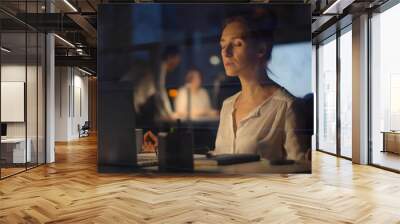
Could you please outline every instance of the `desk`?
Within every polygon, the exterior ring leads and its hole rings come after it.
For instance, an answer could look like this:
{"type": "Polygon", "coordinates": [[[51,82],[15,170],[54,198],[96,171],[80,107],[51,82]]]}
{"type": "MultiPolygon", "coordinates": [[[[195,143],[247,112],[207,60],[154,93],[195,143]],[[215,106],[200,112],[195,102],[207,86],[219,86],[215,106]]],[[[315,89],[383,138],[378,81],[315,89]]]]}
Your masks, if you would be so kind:
{"type": "MultiPolygon", "coordinates": [[[[260,161],[220,166],[214,165],[212,160],[208,161],[207,160],[204,155],[194,155],[194,173],[203,173],[226,174],[263,174],[278,173],[282,174],[295,173],[311,173],[311,161],[306,161],[289,165],[271,165],[268,160],[262,159],[260,161]]],[[[145,167],[140,170],[147,171],[151,171],[158,172],[158,166],[153,166],[151,167],[145,167]]],[[[147,160],[152,157],[156,159],[156,154],[147,154],[145,155],[139,154],[138,159],[140,161],[141,156],[145,156],[147,160]]]]}
{"type": "Polygon", "coordinates": [[[289,165],[271,165],[268,160],[263,159],[256,162],[252,162],[236,164],[232,165],[216,166],[212,166],[208,167],[202,166],[201,167],[197,165],[195,159],[195,171],[198,172],[216,173],[229,174],[258,174],[279,173],[283,174],[292,173],[311,173],[311,162],[297,163],[289,165]]]}
{"type": "Polygon", "coordinates": [[[6,164],[7,163],[22,163],[31,162],[31,145],[32,143],[30,138],[27,139],[23,138],[7,138],[5,139],[1,139],[1,153],[2,159],[4,159],[6,164]],[[28,143],[25,151],[25,148],[26,142],[28,143]]]}
{"type": "Polygon", "coordinates": [[[398,154],[400,154],[400,131],[388,131],[384,132],[380,132],[383,133],[383,152],[390,152],[398,154]]]}
{"type": "MultiPolygon", "coordinates": [[[[179,128],[188,129],[192,130],[193,136],[193,145],[194,153],[205,153],[211,149],[215,148],[215,144],[217,133],[219,122],[219,118],[212,119],[210,118],[205,118],[198,120],[191,120],[190,122],[187,120],[181,120],[180,124],[179,124],[179,128]]],[[[164,121],[165,127],[173,127],[178,128],[178,123],[175,121],[164,121]]]]}

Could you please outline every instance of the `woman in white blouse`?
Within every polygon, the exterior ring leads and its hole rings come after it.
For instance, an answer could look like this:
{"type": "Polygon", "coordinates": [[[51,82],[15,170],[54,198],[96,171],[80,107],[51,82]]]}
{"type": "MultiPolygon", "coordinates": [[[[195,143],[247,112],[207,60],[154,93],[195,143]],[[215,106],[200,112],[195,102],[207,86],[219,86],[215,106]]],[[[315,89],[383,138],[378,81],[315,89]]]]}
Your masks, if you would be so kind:
{"type": "Polygon", "coordinates": [[[229,18],[226,22],[220,39],[221,53],[226,74],[230,76],[237,76],[241,83],[241,91],[225,100],[220,113],[220,122],[216,142],[216,146],[213,154],[238,154],[242,153],[259,154],[264,158],[271,161],[288,160],[303,160],[308,149],[307,140],[296,133],[301,127],[294,105],[295,98],[284,89],[270,79],[266,71],[267,63],[271,57],[273,34],[271,30],[260,28],[259,24],[256,19],[243,16],[229,18]]]}
{"type": "Polygon", "coordinates": [[[192,69],[187,72],[186,78],[186,82],[185,86],[180,88],[178,92],[177,96],[175,100],[175,118],[188,119],[190,114],[190,119],[195,120],[200,120],[204,118],[208,118],[216,116],[216,111],[212,109],[209,96],[206,90],[201,87],[202,83],[202,77],[200,71],[196,69],[192,69]],[[190,100],[188,99],[190,94],[190,100]]]}

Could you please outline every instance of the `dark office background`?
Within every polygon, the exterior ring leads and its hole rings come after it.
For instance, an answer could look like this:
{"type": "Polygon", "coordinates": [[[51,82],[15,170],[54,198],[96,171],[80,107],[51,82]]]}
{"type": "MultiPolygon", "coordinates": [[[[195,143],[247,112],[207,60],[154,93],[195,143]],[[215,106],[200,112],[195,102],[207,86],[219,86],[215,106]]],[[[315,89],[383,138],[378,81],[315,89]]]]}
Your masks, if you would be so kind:
{"type": "MultiPolygon", "coordinates": [[[[229,15],[267,9],[275,14],[277,19],[275,24],[264,24],[275,28],[274,35],[275,42],[269,74],[271,78],[287,89],[294,95],[298,97],[303,97],[311,93],[311,13],[308,5],[289,5],[245,4],[117,4],[100,5],[98,15],[98,93],[99,103],[98,107],[99,145],[99,169],[115,164],[129,168],[136,163],[136,151],[132,150],[135,144],[133,133],[135,126],[135,114],[132,103],[133,86],[137,80],[143,73],[140,68],[147,67],[153,67],[156,74],[161,60],[162,49],[169,45],[177,45],[181,53],[182,62],[175,71],[167,76],[166,88],[180,88],[184,83],[184,78],[188,69],[192,67],[200,68],[203,76],[203,86],[208,90],[215,109],[220,109],[222,101],[227,97],[240,90],[240,86],[237,79],[227,80],[226,94],[217,100],[213,93],[214,82],[218,76],[224,76],[224,70],[220,53],[219,41],[223,22],[229,15]],[[219,58],[220,63],[211,63],[210,57],[219,58]]],[[[214,128],[216,133],[217,123],[214,128]]],[[[216,139],[211,139],[212,144],[216,139]]]]}

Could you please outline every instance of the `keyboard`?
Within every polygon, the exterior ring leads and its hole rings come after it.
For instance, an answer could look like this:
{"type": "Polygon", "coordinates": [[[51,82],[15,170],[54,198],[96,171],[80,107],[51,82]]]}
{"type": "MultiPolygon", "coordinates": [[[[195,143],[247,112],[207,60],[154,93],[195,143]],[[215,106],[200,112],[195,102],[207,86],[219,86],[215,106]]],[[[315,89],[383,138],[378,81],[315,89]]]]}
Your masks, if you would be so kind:
{"type": "Polygon", "coordinates": [[[139,167],[147,167],[158,166],[158,161],[138,161],[137,164],[139,167]]]}
{"type": "Polygon", "coordinates": [[[209,159],[216,160],[218,165],[229,165],[241,163],[253,162],[258,161],[260,160],[260,156],[256,154],[222,154],[220,155],[213,155],[209,157],[209,159]]]}
{"type": "Polygon", "coordinates": [[[139,167],[143,167],[158,166],[158,158],[152,154],[139,154],[137,160],[137,164],[139,167]]]}

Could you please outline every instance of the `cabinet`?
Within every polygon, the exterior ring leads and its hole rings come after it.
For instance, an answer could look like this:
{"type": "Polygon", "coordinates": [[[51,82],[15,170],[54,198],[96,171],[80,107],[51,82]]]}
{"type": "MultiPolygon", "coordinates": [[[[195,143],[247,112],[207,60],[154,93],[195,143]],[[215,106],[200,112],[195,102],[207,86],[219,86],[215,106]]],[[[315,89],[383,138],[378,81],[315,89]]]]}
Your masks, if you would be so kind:
{"type": "Polygon", "coordinates": [[[31,139],[28,138],[25,142],[25,138],[8,138],[6,139],[2,139],[1,142],[1,156],[3,161],[8,164],[12,163],[17,164],[22,163],[31,162],[31,156],[32,158],[31,150],[31,146],[32,144],[31,139]],[[25,146],[27,142],[27,146],[25,151],[25,146]]]}
{"type": "Polygon", "coordinates": [[[398,131],[392,131],[388,132],[382,132],[383,134],[383,152],[390,152],[400,154],[400,132],[398,131]]]}

